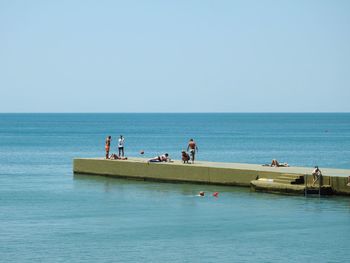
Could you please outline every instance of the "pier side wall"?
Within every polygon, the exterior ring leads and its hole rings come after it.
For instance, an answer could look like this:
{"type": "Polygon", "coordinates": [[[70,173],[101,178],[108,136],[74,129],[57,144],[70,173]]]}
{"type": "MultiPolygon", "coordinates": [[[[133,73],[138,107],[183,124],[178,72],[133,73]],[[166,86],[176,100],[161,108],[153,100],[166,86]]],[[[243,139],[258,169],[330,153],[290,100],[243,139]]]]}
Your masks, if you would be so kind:
{"type": "MultiPolygon", "coordinates": [[[[305,172],[313,169],[306,168],[302,172],[299,168],[295,168],[290,167],[282,169],[261,168],[259,165],[232,164],[228,167],[220,163],[182,164],[179,160],[172,163],[148,163],[143,160],[116,160],[94,159],[74,159],[73,164],[73,171],[76,173],[98,175],[113,177],[130,178],[145,180],[165,181],[176,182],[191,182],[198,183],[222,185],[243,186],[250,187],[250,182],[259,178],[276,179],[280,176],[283,176],[286,172],[301,176],[305,176],[305,172]]],[[[348,186],[348,176],[332,176],[329,171],[327,175],[323,177],[323,185],[327,185],[331,186],[335,194],[344,195],[350,195],[350,186],[348,186]]],[[[307,179],[309,187],[312,184],[312,176],[308,174],[307,179]]],[[[342,174],[346,173],[350,174],[350,170],[342,170],[342,174]]],[[[340,170],[333,169],[335,174],[340,170]]]]}
{"type": "Polygon", "coordinates": [[[81,173],[101,175],[116,177],[126,177],[144,179],[150,179],[162,181],[186,181],[210,183],[208,167],[191,167],[190,172],[187,166],[176,165],[160,163],[135,162],[108,160],[86,159],[74,159],[74,173],[81,173]]]}
{"type": "Polygon", "coordinates": [[[158,163],[136,162],[120,160],[86,159],[75,159],[73,165],[74,172],[77,173],[101,175],[113,177],[120,177],[146,179],[161,181],[195,182],[202,183],[223,185],[250,186],[250,182],[258,176],[261,178],[276,178],[282,173],[256,171],[243,169],[223,168],[200,166],[191,165],[179,163],[158,163]]]}
{"type": "Polygon", "coordinates": [[[348,178],[344,177],[331,177],[330,179],[331,183],[332,184],[330,184],[332,188],[335,193],[335,194],[344,195],[350,195],[350,187],[348,184],[348,178]]]}

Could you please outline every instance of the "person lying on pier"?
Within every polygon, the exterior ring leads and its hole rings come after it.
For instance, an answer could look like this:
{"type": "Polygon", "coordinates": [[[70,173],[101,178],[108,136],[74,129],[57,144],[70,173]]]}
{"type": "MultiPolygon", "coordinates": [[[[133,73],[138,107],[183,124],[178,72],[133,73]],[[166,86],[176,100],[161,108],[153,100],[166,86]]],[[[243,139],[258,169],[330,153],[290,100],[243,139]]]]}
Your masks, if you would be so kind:
{"type": "Polygon", "coordinates": [[[280,163],[275,159],[273,159],[270,166],[273,167],[289,167],[288,163],[280,163]]]}
{"type": "Polygon", "coordinates": [[[110,157],[111,160],[126,160],[129,158],[125,157],[121,157],[113,153],[110,157]]]}
{"type": "Polygon", "coordinates": [[[165,153],[165,154],[158,156],[155,157],[147,161],[150,162],[169,162],[172,160],[169,157],[168,153],[165,153]]]}
{"type": "Polygon", "coordinates": [[[185,151],[183,149],[182,154],[182,159],[183,163],[189,163],[190,158],[189,154],[185,151]]]}
{"type": "Polygon", "coordinates": [[[315,166],[315,168],[312,173],[313,179],[313,187],[318,180],[319,180],[322,175],[321,170],[317,167],[319,166],[315,166]]]}

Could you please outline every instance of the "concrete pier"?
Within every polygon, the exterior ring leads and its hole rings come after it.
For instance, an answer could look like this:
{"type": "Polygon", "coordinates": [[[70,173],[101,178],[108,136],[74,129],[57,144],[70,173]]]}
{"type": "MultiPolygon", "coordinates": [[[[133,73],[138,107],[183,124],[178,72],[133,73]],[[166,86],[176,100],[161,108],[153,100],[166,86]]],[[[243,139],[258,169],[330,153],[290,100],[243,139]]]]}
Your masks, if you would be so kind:
{"type": "MultiPolygon", "coordinates": [[[[267,193],[270,185],[272,192],[278,192],[279,187],[282,191],[290,191],[290,189],[297,189],[296,194],[303,192],[304,179],[307,178],[307,185],[312,185],[312,174],[313,168],[301,167],[272,167],[253,164],[231,163],[207,162],[199,161],[194,164],[184,164],[180,161],[175,161],[168,163],[148,163],[146,158],[131,158],[127,160],[109,160],[98,158],[91,158],[87,159],[79,158],[73,160],[73,169],[74,173],[99,175],[113,177],[132,178],[144,180],[149,180],[177,182],[187,182],[222,185],[242,186],[251,187],[253,182],[260,187],[262,185],[267,187],[267,193]]],[[[323,175],[323,185],[331,188],[334,194],[345,195],[350,195],[350,186],[347,185],[350,174],[350,170],[342,169],[332,169],[320,167],[323,175]]]]}

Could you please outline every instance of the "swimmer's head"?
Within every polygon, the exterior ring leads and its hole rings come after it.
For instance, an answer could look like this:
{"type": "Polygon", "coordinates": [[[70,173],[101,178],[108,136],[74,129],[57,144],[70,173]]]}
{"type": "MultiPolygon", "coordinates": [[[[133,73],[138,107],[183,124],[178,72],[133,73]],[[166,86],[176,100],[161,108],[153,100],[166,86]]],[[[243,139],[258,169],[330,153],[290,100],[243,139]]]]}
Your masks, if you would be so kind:
{"type": "Polygon", "coordinates": [[[204,196],[205,192],[204,194],[204,191],[200,191],[199,194],[200,196],[204,196]]]}

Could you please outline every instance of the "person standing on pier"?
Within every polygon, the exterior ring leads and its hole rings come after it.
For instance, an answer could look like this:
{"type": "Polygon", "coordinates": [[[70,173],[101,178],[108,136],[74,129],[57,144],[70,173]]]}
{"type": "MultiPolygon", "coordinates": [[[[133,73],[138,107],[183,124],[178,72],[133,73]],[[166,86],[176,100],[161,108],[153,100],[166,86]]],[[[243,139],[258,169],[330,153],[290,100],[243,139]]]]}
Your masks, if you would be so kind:
{"type": "Polygon", "coordinates": [[[107,159],[109,159],[109,155],[111,140],[111,136],[108,136],[106,139],[105,144],[106,158],[107,159]]]}
{"type": "Polygon", "coordinates": [[[198,152],[198,148],[195,141],[191,138],[189,142],[187,147],[187,151],[191,150],[190,151],[190,154],[192,162],[193,163],[194,163],[195,157],[196,152],[198,152]]]}
{"type": "Polygon", "coordinates": [[[313,187],[318,180],[320,184],[321,183],[320,180],[321,175],[322,177],[322,173],[318,166],[315,166],[315,168],[312,173],[313,179],[313,185],[312,183],[313,187]]]}
{"type": "Polygon", "coordinates": [[[123,136],[121,134],[120,137],[118,140],[118,156],[121,157],[121,156],[124,157],[124,144],[125,140],[123,136]]]}

